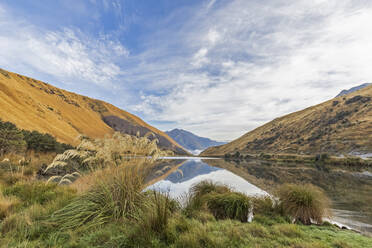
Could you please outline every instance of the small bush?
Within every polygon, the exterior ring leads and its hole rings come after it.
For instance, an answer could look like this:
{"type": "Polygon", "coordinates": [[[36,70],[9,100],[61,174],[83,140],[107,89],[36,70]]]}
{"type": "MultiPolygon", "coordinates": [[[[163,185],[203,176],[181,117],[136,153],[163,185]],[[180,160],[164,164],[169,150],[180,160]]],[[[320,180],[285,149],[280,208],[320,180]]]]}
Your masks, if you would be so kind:
{"type": "Polygon", "coordinates": [[[44,134],[37,131],[34,131],[22,130],[22,133],[24,137],[24,139],[27,145],[27,150],[32,150],[38,152],[51,152],[62,153],[66,150],[74,148],[70,145],[58,142],[57,142],[55,138],[49,134],[44,134]]]}
{"type": "Polygon", "coordinates": [[[2,156],[7,153],[11,153],[24,152],[26,149],[26,143],[23,136],[22,132],[13,123],[9,122],[4,122],[0,119],[0,156],[2,156]]]}
{"type": "Polygon", "coordinates": [[[249,197],[242,193],[234,192],[228,192],[219,194],[217,193],[213,193],[208,196],[206,201],[208,209],[209,209],[216,219],[234,219],[239,220],[243,222],[248,222],[248,215],[252,206],[251,202],[249,197]]]}
{"type": "Polygon", "coordinates": [[[296,222],[301,222],[306,225],[310,225],[312,221],[318,223],[322,223],[322,218],[326,216],[329,208],[329,200],[322,190],[310,184],[302,185],[285,184],[280,187],[277,193],[281,204],[285,214],[289,215],[296,222]]]}
{"type": "Polygon", "coordinates": [[[60,153],[72,148],[72,146],[64,143],[57,142],[55,138],[49,134],[43,134],[37,131],[33,131],[23,130],[19,129],[16,125],[10,122],[4,122],[0,120],[0,155],[7,153],[22,153],[27,150],[32,150],[38,152],[55,152],[60,153]]]}

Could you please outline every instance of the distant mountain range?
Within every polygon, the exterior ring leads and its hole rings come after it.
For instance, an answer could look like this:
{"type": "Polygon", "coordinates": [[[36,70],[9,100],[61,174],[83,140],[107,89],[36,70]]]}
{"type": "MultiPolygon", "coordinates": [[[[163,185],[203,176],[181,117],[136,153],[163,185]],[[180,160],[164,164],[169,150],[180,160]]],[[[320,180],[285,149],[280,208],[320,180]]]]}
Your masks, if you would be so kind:
{"type": "Polygon", "coordinates": [[[358,86],[353,87],[347,90],[346,89],[341,91],[336,97],[337,97],[349,94],[350,93],[351,93],[364,88],[372,84],[372,83],[365,83],[363,84],[362,84],[358,86]]]}
{"type": "Polygon", "coordinates": [[[222,145],[227,143],[225,142],[220,142],[212,140],[208,138],[198,136],[188,131],[181,129],[174,129],[165,133],[169,136],[179,144],[183,147],[192,152],[195,154],[200,152],[204,150],[209,147],[222,145]]]}
{"type": "Polygon", "coordinates": [[[34,130],[54,136],[59,141],[73,145],[77,145],[78,140],[76,139],[79,134],[83,134],[93,138],[101,138],[108,134],[112,134],[116,131],[133,135],[139,134],[141,136],[145,136],[148,132],[152,132],[159,141],[159,146],[165,149],[172,150],[178,154],[188,154],[180,145],[163,132],[148,124],[138,117],[132,114],[105,102],[80,95],[57,88],[51,85],[32,78],[0,69],[0,119],[14,123],[17,127],[27,130],[34,130]]]}
{"type": "Polygon", "coordinates": [[[312,154],[325,152],[334,154],[358,152],[363,153],[372,153],[372,85],[367,86],[358,90],[350,89],[346,94],[309,108],[283,116],[265,124],[229,143],[218,147],[210,147],[200,154],[203,156],[221,156],[238,152],[242,154],[257,154],[262,152],[273,153],[289,153],[312,154]]]}

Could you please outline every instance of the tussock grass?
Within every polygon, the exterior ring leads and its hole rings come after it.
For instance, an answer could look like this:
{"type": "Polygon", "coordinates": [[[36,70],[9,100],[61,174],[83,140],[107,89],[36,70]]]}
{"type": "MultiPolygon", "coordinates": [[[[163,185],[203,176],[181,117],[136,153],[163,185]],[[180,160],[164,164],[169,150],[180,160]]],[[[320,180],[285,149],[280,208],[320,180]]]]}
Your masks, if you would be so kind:
{"type": "Polygon", "coordinates": [[[206,196],[212,193],[226,193],[231,192],[231,189],[225,185],[213,182],[213,181],[208,180],[204,180],[196,184],[191,187],[189,192],[185,197],[186,205],[184,209],[185,214],[190,217],[196,217],[196,215],[200,215],[200,211],[204,211],[208,210],[206,204],[206,196]]]}
{"type": "Polygon", "coordinates": [[[312,185],[308,184],[304,185],[284,184],[278,190],[277,194],[280,200],[280,203],[284,212],[288,215],[296,222],[300,222],[306,225],[310,225],[312,221],[316,223],[322,223],[322,218],[329,215],[328,211],[329,207],[329,200],[322,190],[312,185]]]}
{"type": "Polygon", "coordinates": [[[231,192],[231,190],[228,186],[221,184],[208,180],[204,180],[197,184],[193,185],[191,189],[190,190],[190,194],[194,197],[201,197],[207,195],[205,194],[214,193],[226,193],[231,192]]]}
{"type": "Polygon", "coordinates": [[[140,215],[140,225],[144,232],[150,231],[159,234],[164,234],[165,231],[168,225],[169,220],[172,214],[181,208],[179,204],[176,200],[170,198],[169,194],[164,193],[154,190],[145,193],[146,199],[142,206],[142,212],[140,215]]]}
{"type": "Polygon", "coordinates": [[[282,211],[277,201],[277,200],[272,197],[268,196],[261,196],[257,197],[252,197],[253,209],[254,214],[262,214],[271,216],[275,216],[280,214],[283,212],[282,211]]]}
{"type": "Polygon", "coordinates": [[[105,169],[100,173],[96,173],[97,178],[95,178],[94,184],[86,187],[88,190],[70,204],[54,213],[50,219],[51,223],[58,226],[63,230],[81,227],[88,228],[95,226],[104,224],[112,220],[117,220],[121,218],[131,218],[138,219],[138,210],[140,209],[144,199],[143,188],[144,190],[144,171],[136,166],[127,166],[119,167],[113,166],[105,169]]]}
{"type": "Polygon", "coordinates": [[[93,172],[97,170],[112,166],[118,166],[127,162],[131,158],[141,157],[146,160],[153,162],[160,156],[167,154],[158,148],[156,139],[151,141],[146,137],[139,137],[123,134],[116,132],[111,136],[107,136],[102,139],[94,139],[84,136],[80,136],[80,144],[74,149],[67,150],[62,154],[57,155],[52,162],[43,172],[43,174],[50,177],[48,180],[62,184],[70,184],[73,182],[85,172],[93,172]]]}
{"type": "Polygon", "coordinates": [[[206,199],[206,203],[209,210],[214,216],[217,219],[236,219],[242,222],[247,222],[249,213],[252,209],[252,204],[250,198],[244,194],[236,192],[228,192],[219,194],[214,193],[210,194],[206,199]]]}

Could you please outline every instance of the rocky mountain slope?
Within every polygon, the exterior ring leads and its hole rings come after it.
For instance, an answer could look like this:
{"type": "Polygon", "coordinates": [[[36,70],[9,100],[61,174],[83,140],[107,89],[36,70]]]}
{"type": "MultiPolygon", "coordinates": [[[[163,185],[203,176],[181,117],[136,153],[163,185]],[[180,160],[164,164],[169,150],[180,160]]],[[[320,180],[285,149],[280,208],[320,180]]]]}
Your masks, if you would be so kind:
{"type": "Polygon", "coordinates": [[[83,134],[93,138],[101,138],[108,134],[118,131],[134,135],[138,133],[142,136],[149,132],[154,133],[161,147],[172,150],[180,154],[186,154],[185,150],[165,133],[151,126],[136,116],[105,102],[80,95],[60,89],[46,83],[21,75],[0,69],[0,119],[14,123],[21,129],[32,130],[50,134],[57,138],[57,140],[69,144],[76,145],[79,134],[83,134]]]}
{"type": "Polygon", "coordinates": [[[336,97],[337,97],[349,94],[350,93],[351,93],[364,88],[370,85],[372,85],[372,83],[366,83],[362,84],[358,86],[353,87],[347,90],[346,89],[341,91],[336,97]]]}
{"type": "Polygon", "coordinates": [[[276,119],[260,127],[225,145],[209,148],[201,154],[205,156],[217,155],[221,156],[228,153],[234,153],[238,151],[241,153],[258,153],[262,152],[277,153],[288,153],[311,154],[326,152],[337,154],[354,152],[367,153],[372,152],[372,85],[371,85],[343,96],[338,97],[320,104],[276,119]]]}
{"type": "Polygon", "coordinates": [[[212,140],[208,138],[198,136],[188,131],[181,129],[174,129],[170,131],[166,131],[166,133],[169,136],[179,144],[183,147],[190,151],[199,151],[198,153],[207,148],[212,146],[216,146],[224,144],[226,144],[226,142],[220,142],[212,140]]]}

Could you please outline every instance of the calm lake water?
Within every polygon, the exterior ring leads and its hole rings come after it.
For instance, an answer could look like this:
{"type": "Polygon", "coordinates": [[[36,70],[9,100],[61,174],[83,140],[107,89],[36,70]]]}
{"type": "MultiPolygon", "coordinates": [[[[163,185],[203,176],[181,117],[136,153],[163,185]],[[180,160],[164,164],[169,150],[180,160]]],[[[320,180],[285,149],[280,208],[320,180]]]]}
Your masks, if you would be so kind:
{"type": "Polygon", "coordinates": [[[333,216],[331,220],[346,226],[370,235],[372,234],[372,173],[365,171],[358,171],[342,170],[338,168],[327,167],[323,165],[313,166],[304,166],[300,164],[289,163],[283,164],[258,160],[240,161],[227,161],[223,159],[191,158],[166,158],[160,161],[156,167],[148,180],[152,185],[148,188],[168,192],[171,197],[181,199],[189,190],[192,185],[204,180],[210,180],[228,185],[238,191],[251,195],[265,195],[274,192],[278,185],[285,183],[311,183],[321,188],[325,191],[332,201],[332,210],[333,216]]]}

